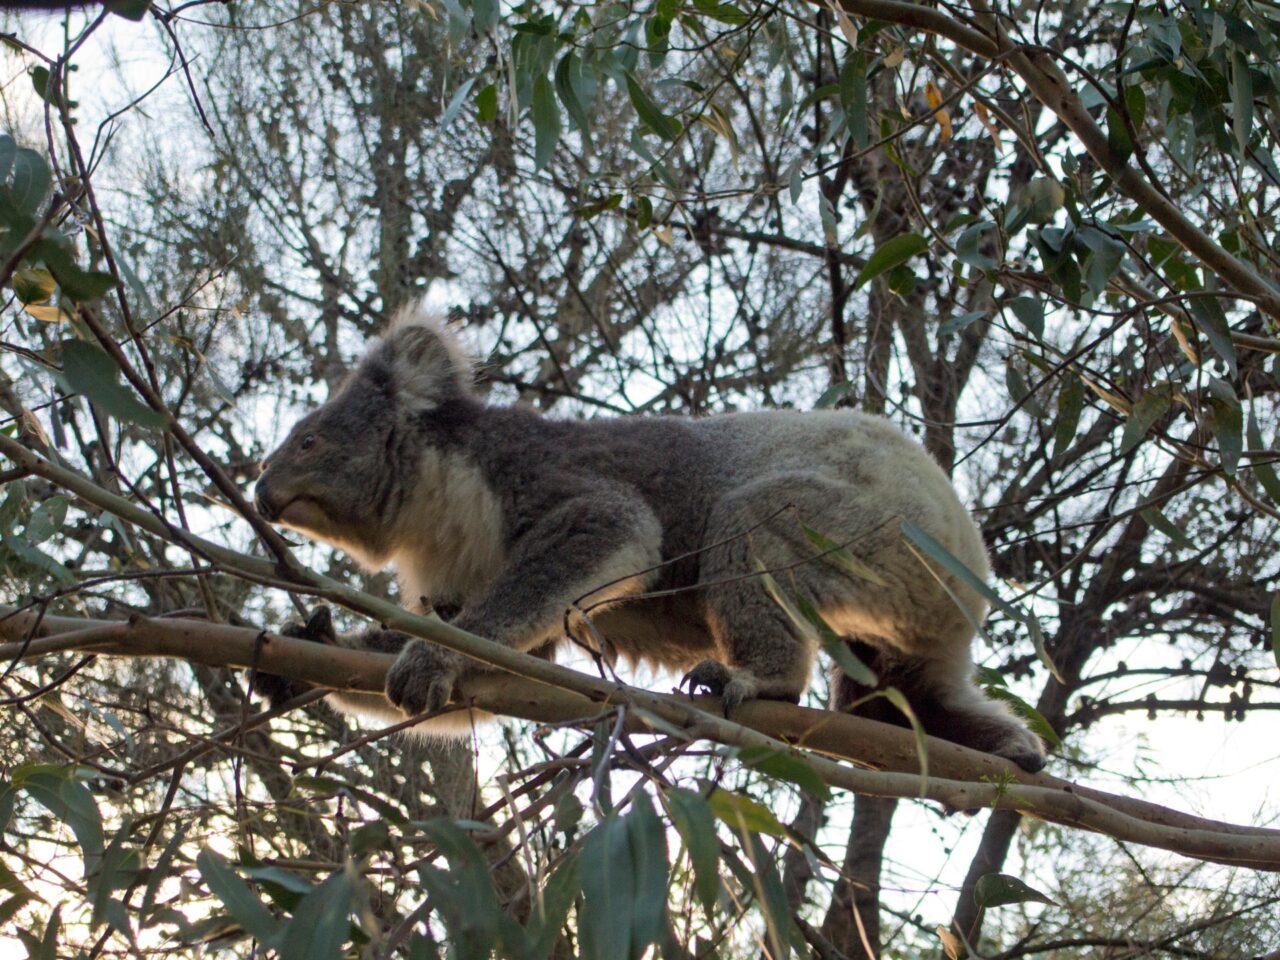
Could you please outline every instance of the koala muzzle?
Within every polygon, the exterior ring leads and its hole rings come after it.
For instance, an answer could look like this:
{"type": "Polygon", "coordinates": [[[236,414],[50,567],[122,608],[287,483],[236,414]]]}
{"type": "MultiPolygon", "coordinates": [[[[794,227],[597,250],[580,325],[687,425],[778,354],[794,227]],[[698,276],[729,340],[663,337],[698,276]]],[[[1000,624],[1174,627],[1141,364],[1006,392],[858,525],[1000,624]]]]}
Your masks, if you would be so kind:
{"type": "Polygon", "coordinates": [[[273,521],[278,518],[280,506],[272,497],[265,473],[257,482],[254,489],[254,507],[263,518],[269,521],[273,521]]]}

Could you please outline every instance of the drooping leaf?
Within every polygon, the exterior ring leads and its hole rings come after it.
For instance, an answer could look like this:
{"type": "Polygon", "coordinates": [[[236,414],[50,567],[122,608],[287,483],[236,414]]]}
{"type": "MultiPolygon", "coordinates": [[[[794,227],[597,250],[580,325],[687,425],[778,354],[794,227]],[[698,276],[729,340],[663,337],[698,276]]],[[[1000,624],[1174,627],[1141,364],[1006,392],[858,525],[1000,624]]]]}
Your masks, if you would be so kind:
{"type": "Polygon", "coordinates": [[[1014,620],[1022,621],[1026,616],[1003,599],[938,541],[913,523],[903,520],[900,525],[902,533],[932,559],[957,578],[973,589],[1014,620]]]}
{"type": "MultiPolygon", "coordinates": [[[[1265,459],[1256,459],[1251,461],[1252,471],[1269,498],[1276,504],[1280,504],[1280,479],[1272,462],[1265,459]]],[[[1254,412],[1251,406],[1246,422],[1246,432],[1249,449],[1255,451],[1266,449],[1254,412]]]]}
{"type": "Polygon", "coordinates": [[[642,793],[634,799],[630,810],[625,818],[632,862],[634,866],[634,895],[632,903],[632,949],[637,954],[643,953],[649,945],[657,943],[665,931],[669,866],[667,857],[666,836],[662,821],[657,816],[647,795],[642,793]]]}
{"type": "Polygon", "coordinates": [[[664,794],[673,823],[679,832],[690,858],[694,873],[694,892],[708,914],[713,910],[721,889],[719,874],[719,847],[713,815],[707,802],[700,794],[674,787],[664,794]]]}
{"type": "Polygon", "coordinates": [[[71,388],[115,418],[153,428],[161,427],[165,420],[160,413],[143,405],[132,391],[118,383],[119,370],[113,359],[99,348],[86,342],[72,339],[62,341],[63,374],[71,388]]]}
{"type": "Polygon", "coordinates": [[[1171,402],[1167,392],[1153,390],[1144,393],[1134,405],[1126,422],[1121,441],[1120,451],[1122,455],[1131,451],[1143,440],[1150,429],[1170,408],[1171,402]]]}
{"type": "Polygon", "coordinates": [[[795,784],[805,791],[826,800],[830,793],[829,788],[813,765],[795,751],[758,746],[744,748],[739,754],[740,762],[773,778],[787,781],[795,784]]]}
{"type": "Polygon", "coordinates": [[[979,878],[974,887],[974,897],[976,905],[984,909],[1013,903],[1038,902],[1055,905],[1055,901],[1033,888],[1017,877],[1001,873],[989,873],[979,878]]]}
{"type": "Polygon", "coordinates": [[[1193,297],[1188,303],[1197,326],[1206,336],[1212,348],[1225,363],[1232,378],[1238,376],[1236,353],[1227,318],[1217,298],[1209,297],[1193,297]]]}
{"type": "Polygon", "coordinates": [[[1280,593],[1273,595],[1270,607],[1270,621],[1272,653],[1278,667],[1280,667],[1280,593]]]}
{"type": "Polygon", "coordinates": [[[472,77],[461,84],[453,94],[441,119],[441,128],[446,129],[452,124],[475,83],[477,78],[472,77]]]}
{"type": "Polygon", "coordinates": [[[856,578],[870,582],[879,586],[889,586],[882,575],[869,565],[853,555],[848,548],[836,543],[812,527],[802,524],[805,537],[822,552],[822,559],[832,562],[856,578]]]}
{"type": "Polygon", "coordinates": [[[625,81],[629,96],[639,118],[647,127],[664,140],[673,141],[679,137],[683,129],[679,120],[663,113],[649,97],[637,80],[630,72],[625,72],[625,81]]]}
{"type": "Polygon", "coordinates": [[[51,181],[50,171],[43,157],[35,151],[27,148],[18,148],[15,153],[12,163],[12,181],[10,192],[13,202],[18,209],[29,215],[34,215],[41,201],[48,191],[51,181]]]}
{"type": "Polygon", "coordinates": [[[1027,296],[1019,296],[1010,301],[1008,305],[1017,318],[1032,334],[1038,340],[1043,340],[1044,334],[1044,306],[1042,301],[1038,298],[1027,296]]]}
{"type": "Polygon", "coordinates": [[[274,943],[281,924],[267,909],[251,889],[236,873],[229,863],[218,854],[206,848],[196,857],[197,868],[209,889],[225,906],[231,918],[252,936],[265,943],[274,943]]]}
{"type": "Polygon", "coordinates": [[[31,764],[15,768],[11,778],[14,785],[24,790],[55,817],[68,825],[75,836],[84,857],[86,876],[98,869],[104,851],[105,841],[101,816],[91,793],[80,780],[75,769],[48,765],[31,764]]]}
{"type": "Polygon", "coordinates": [[[926,796],[928,781],[928,754],[927,735],[915,712],[903,693],[895,687],[888,687],[881,692],[886,699],[898,709],[908,721],[914,733],[918,758],[920,766],[920,797],[926,796]]]}
{"type": "Polygon", "coordinates": [[[1080,379],[1075,376],[1068,376],[1067,380],[1059,394],[1057,404],[1057,418],[1055,426],[1053,457],[1059,457],[1068,449],[1075,436],[1084,403],[1084,390],[1080,379]]]}
{"type": "Polygon", "coordinates": [[[604,819],[586,838],[579,861],[583,895],[577,918],[581,955],[586,960],[622,960],[635,957],[632,906],[635,895],[635,875],[628,826],[620,816],[613,814],[604,819]]]}
{"type": "Polygon", "coordinates": [[[525,931],[525,947],[521,960],[546,960],[550,957],[572,905],[581,888],[578,873],[578,856],[570,855],[556,868],[547,882],[538,901],[532,909],[525,931]]]}
{"type": "Polygon", "coordinates": [[[282,932],[278,952],[279,960],[340,960],[346,953],[342,946],[348,938],[349,925],[348,917],[352,910],[356,889],[347,868],[336,871],[298,902],[292,918],[282,932]]]}
{"type": "Polygon", "coordinates": [[[573,82],[575,73],[580,75],[583,69],[581,61],[573,51],[568,51],[557,64],[554,75],[554,79],[556,92],[572,124],[582,137],[585,144],[589,147],[592,142],[589,119],[573,82]]]}
{"type": "Polygon", "coordinates": [[[535,169],[540,170],[550,161],[560,136],[560,125],[559,112],[551,82],[546,76],[537,76],[533,82],[531,108],[535,131],[535,169]]]}
{"type": "Polygon", "coordinates": [[[1218,443],[1222,469],[1229,476],[1235,476],[1243,448],[1243,414],[1239,400],[1230,384],[1213,376],[1209,382],[1209,414],[1207,421],[1218,443]]]}
{"type": "Polygon", "coordinates": [[[1233,126],[1237,145],[1241,157],[1246,156],[1253,123],[1254,106],[1253,99],[1253,84],[1245,52],[1237,48],[1231,52],[1231,85],[1233,126]]]}
{"type": "Polygon", "coordinates": [[[770,809],[747,795],[721,789],[713,791],[707,799],[708,805],[715,816],[737,831],[746,830],[782,838],[787,836],[786,829],[770,809]]]}
{"type": "Polygon", "coordinates": [[[882,273],[925,251],[928,247],[928,243],[923,236],[913,233],[893,237],[876,249],[853,282],[853,289],[858,289],[882,273]]]}
{"type": "Polygon", "coordinates": [[[842,67],[839,78],[839,92],[841,104],[850,136],[856,148],[865,149],[870,143],[868,116],[868,101],[865,55],[855,52],[850,55],[842,67]]]}

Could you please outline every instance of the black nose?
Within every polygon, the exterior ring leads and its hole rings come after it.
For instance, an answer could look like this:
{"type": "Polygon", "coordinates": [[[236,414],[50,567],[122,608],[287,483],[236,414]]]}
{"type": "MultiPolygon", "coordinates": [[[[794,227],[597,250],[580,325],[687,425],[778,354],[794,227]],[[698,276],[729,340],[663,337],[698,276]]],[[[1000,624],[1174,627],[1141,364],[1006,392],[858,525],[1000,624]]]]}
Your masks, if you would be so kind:
{"type": "Polygon", "coordinates": [[[254,489],[254,508],[268,521],[276,519],[276,507],[272,500],[265,473],[257,482],[254,489]]]}

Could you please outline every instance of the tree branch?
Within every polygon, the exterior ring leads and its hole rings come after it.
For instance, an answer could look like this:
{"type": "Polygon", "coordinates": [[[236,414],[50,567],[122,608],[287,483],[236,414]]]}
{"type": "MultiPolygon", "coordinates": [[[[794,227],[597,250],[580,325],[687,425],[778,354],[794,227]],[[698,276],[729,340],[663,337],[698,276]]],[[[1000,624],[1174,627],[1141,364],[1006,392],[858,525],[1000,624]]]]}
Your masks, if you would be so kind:
{"type": "MultiPolygon", "coordinates": [[[[557,666],[561,690],[525,676],[477,675],[463,682],[459,702],[488,712],[546,723],[596,722],[602,705],[628,704],[627,718],[636,733],[656,733],[674,724],[692,739],[707,739],[733,746],[759,746],[796,753],[830,785],[870,796],[927,798],[958,809],[994,808],[1017,810],[1022,814],[1214,862],[1280,871],[1280,831],[1216,822],[1138,800],[1081,787],[1045,774],[1028,774],[997,758],[934,738],[928,738],[929,778],[921,778],[912,731],[854,716],[762,700],[745,703],[728,718],[717,716],[718,699],[659,694],[601,680],[557,666]],[[831,759],[851,760],[857,767],[831,759]]],[[[0,653],[0,657],[35,659],[66,648],[127,657],[177,657],[204,664],[256,668],[335,688],[379,692],[393,656],[338,648],[245,628],[194,620],[135,617],[123,622],[56,617],[0,604],[0,653]]],[[[479,645],[498,646],[473,637],[479,645]]]]}

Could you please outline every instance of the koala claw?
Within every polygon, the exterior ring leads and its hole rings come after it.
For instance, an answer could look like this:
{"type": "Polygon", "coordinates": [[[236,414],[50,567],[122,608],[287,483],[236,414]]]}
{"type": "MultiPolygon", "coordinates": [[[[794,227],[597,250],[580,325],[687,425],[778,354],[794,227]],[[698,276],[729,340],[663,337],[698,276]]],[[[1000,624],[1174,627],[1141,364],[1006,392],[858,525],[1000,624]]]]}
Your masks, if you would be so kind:
{"type": "Polygon", "coordinates": [[[687,687],[690,697],[704,691],[714,696],[721,696],[733,678],[728,667],[716,660],[706,659],[697,664],[684,675],[679,684],[679,690],[687,687]]]}
{"type": "Polygon", "coordinates": [[[722,699],[725,715],[746,700],[754,698],[757,694],[757,688],[750,675],[742,671],[735,671],[717,660],[707,659],[694,666],[681,680],[680,685],[682,689],[687,686],[691,696],[703,691],[722,699]]]}
{"type": "Polygon", "coordinates": [[[461,657],[448,650],[423,640],[414,640],[403,648],[388,673],[385,688],[387,698],[409,716],[441,710],[449,701],[461,671],[461,657]]]}
{"type": "MultiPolygon", "coordinates": [[[[322,605],[314,609],[305,622],[293,621],[286,623],[279,631],[281,635],[331,645],[337,642],[330,608],[322,605]]],[[[253,692],[267,701],[273,709],[312,688],[310,684],[278,675],[254,672],[250,684],[253,692]]]]}

